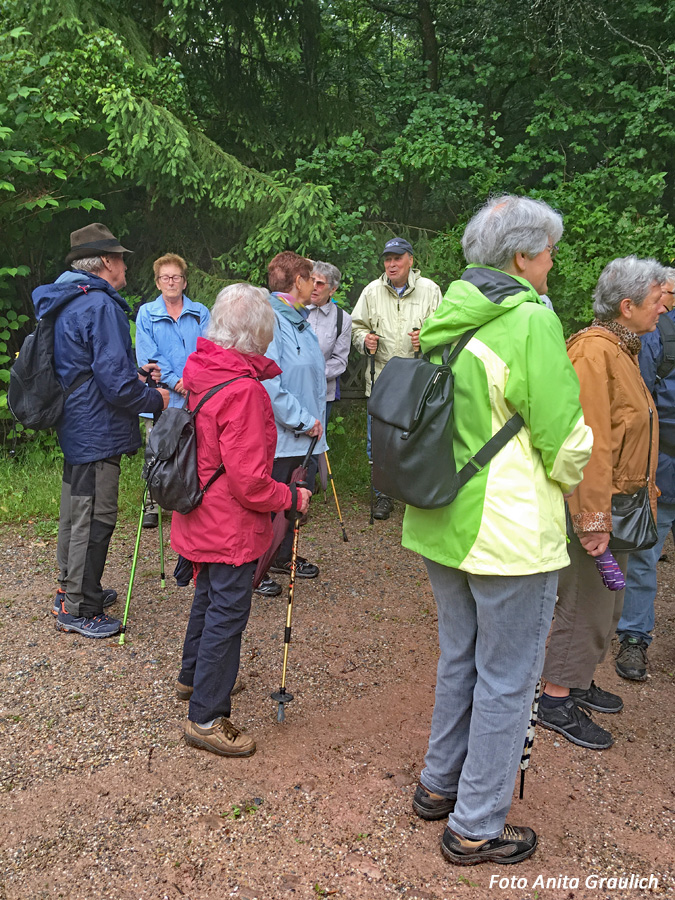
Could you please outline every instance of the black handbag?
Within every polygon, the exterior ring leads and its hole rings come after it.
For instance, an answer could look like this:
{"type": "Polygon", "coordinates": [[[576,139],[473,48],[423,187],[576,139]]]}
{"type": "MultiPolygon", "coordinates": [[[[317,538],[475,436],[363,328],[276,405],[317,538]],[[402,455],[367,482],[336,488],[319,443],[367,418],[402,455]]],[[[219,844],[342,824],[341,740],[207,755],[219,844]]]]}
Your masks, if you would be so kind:
{"type": "Polygon", "coordinates": [[[646,485],[631,494],[615,494],[612,498],[611,508],[612,516],[612,530],[609,542],[609,549],[618,552],[634,552],[649,549],[655,545],[658,537],[657,528],[652,511],[649,496],[650,467],[652,443],[652,414],[650,410],[649,450],[646,477],[646,485]]]}
{"type": "Polygon", "coordinates": [[[454,500],[459,489],[505,445],[523,425],[522,417],[516,414],[457,472],[453,450],[453,430],[454,384],[451,364],[478,329],[474,329],[463,335],[452,350],[445,347],[441,364],[432,363],[428,357],[437,352],[437,348],[421,358],[414,359],[394,357],[387,362],[374,385],[368,405],[368,411],[372,418],[372,446],[373,484],[377,490],[417,508],[434,509],[448,505],[454,500]]]}

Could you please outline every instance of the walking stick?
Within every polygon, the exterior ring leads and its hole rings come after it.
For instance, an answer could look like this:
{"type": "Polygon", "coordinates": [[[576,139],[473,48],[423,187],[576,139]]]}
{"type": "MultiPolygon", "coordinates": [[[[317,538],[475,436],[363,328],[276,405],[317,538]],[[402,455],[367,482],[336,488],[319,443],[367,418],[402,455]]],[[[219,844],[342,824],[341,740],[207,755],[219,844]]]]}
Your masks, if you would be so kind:
{"type": "MultiPolygon", "coordinates": [[[[369,523],[372,527],[374,521],[375,489],[374,490],[373,475],[372,446],[372,426],[371,429],[371,453],[369,461],[370,467],[370,514],[369,523]]],[[[376,351],[372,352],[368,351],[370,358],[370,375],[371,395],[373,389],[375,377],[375,355],[376,351]]],[[[376,332],[371,330],[370,334],[376,334],[376,332]]]]}
{"type": "MultiPolygon", "coordinates": [[[[278,703],[277,720],[280,724],[285,721],[284,705],[294,699],[292,694],[286,691],[286,677],[289,648],[292,630],[292,613],[296,575],[297,555],[300,525],[302,514],[296,507],[293,517],[293,537],[286,621],[284,633],[284,646],[281,685],[279,691],[271,694],[271,698],[278,703]]],[[[317,442],[318,438],[314,436],[301,467],[292,473],[291,480],[295,482],[297,487],[309,489],[305,479],[309,462],[317,442]],[[298,474],[302,469],[304,473],[300,481],[298,474]]]]}
{"type": "Polygon", "coordinates": [[[344,542],[348,542],[348,539],[344,525],[338,499],[337,493],[333,476],[328,457],[327,451],[325,451],[324,456],[327,468],[328,478],[331,484],[337,511],[339,522],[342,532],[342,537],[344,542]]]}
{"type": "Polygon", "coordinates": [[[125,644],[125,638],[126,626],[135,577],[142,530],[142,522],[149,489],[146,485],[141,504],[131,570],[124,613],[120,630],[120,635],[118,643],[121,646],[125,644]]]}

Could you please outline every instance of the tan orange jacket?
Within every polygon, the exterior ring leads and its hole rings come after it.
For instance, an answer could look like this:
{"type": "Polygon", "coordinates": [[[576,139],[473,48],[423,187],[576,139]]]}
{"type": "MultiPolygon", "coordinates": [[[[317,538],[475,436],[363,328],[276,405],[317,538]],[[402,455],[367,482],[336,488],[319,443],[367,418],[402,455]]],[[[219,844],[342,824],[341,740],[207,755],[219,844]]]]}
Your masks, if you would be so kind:
{"type": "Polygon", "coordinates": [[[584,471],[583,480],[570,498],[569,505],[575,532],[611,532],[611,496],[618,493],[630,493],[644,486],[649,452],[650,414],[652,419],[652,447],[650,469],[650,498],[655,518],[657,492],[654,479],[658,458],[658,418],[654,402],[642,378],[637,360],[617,335],[600,326],[593,326],[575,334],[567,342],[568,354],[580,381],[580,398],[585,421],[593,430],[593,448],[591,458],[584,471]]]}

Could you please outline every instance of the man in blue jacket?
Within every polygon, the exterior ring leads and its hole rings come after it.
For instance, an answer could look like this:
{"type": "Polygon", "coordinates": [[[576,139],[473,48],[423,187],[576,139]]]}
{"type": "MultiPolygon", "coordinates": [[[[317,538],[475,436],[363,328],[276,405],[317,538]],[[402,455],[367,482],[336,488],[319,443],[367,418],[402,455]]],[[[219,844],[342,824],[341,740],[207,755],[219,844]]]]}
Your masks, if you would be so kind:
{"type": "Polygon", "coordinates": [[[647,680],[647,650],[651,642],[655,619],[654,603],[657,589],[657,563],[667,536],[675,523],[675,313],[672,308],[675,297],[675,269],[666,269],[667,279],[662,288],[662,301],[669,311],[661,315],[656,331],[641,336],[642,348],[639,355],[639,364],[644,381],[654,397],[659,419],[659,452],[656,482],[661,492],[657,505],[658,540],[654,548],[630,554],[628,559],[623,610],[617,629],[621,647],[615,661],[615,669],[620,676],[628,680],[643,681],[647,680]]]}
{"type": "Polygon", "coordinates": [[[60,586],[55,600],[56,630],[78,633],[91,638],[103,638],[119,633],[120,621],[105,615],[103,608],[116,600],[116,592],[102,589],[101,582],[109,544],[116,522],[121,455],[135,453],[141,444],[138,416],[142,412],[158,413],[168,405],[168,392],[145,384],[153,367],[138,372],[133,359],[128,319],[129,307],[117,291],[126,285],[124,254],[128,252],[103,224],[95,223],[71,233],[71,249],[65,261],[73,270],[64,272],[55,283],[38,287],[32,294],[37,317],[56,313],[54,332],[54,360],[56,374],[65,390],[81,376],[90,373],[90,377],[68,396],[56,430],[64,458],[57,553],[60,586]]]}

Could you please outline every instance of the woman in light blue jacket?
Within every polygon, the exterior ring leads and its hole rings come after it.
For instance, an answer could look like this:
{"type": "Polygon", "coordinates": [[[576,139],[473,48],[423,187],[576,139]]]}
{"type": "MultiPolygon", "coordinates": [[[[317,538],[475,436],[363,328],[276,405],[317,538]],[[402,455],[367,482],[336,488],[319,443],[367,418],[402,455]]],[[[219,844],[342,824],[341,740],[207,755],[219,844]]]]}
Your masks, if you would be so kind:
{"type": "MultiPolygon", "coordinates": [[[[276,320],[273,339],[265,354],[279,364],[282,374],[264,383],[271,400],[277,429],[277,444],[272,475],[274,479],[287,483],[293,470],[301,463],[309,448],[312,437],[317,436],[316,455],[327,450],[323,427],[326,397],[325,361],[316,336],[308,322],[306,306],[311,302],[313,262],[289,250],[274,256],[268,267],[268,284],[272,292],[270,300],[276,320]]],[[[290,574],[292,534],[290,529],[269,571],[290,574]]],[[[314,578],[319,574],[318,567],[298,556],[295,577],[314,578]]],[[[266,596],[274,596],[281,592],[280,584],[266,578],[256,590],[266,596]]],[[[310,486],[317,471],[310,468],[308,478],[310,486]]]]}
{"type": "MultiPolygon", "coordinates": [[[[197,338],[205,334],[210,318],[209,310],[201,303],[191,301],[183,292],[186,286],[187,265],[183,257],[170,253],[157,259],[153,265],[156,286],[162,292],[155,300],[140,307],[137,315],[135,346],[138,365],[143,366],[151,359],[155,359],[161,368],[162,380],[170,390],[169,407],[183,407],[186,392],[183,386],[182,374],[187,358],[196,348],[197,338]]],[[[152,528],[158,525],[158,513],[154,504],[148,504],[143,519],[143,527],[152,528]]],[[[152,419],[146,419],[146,433],[152,428],[152,419]]]]}

